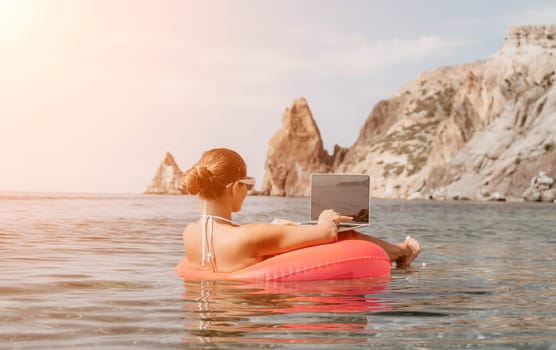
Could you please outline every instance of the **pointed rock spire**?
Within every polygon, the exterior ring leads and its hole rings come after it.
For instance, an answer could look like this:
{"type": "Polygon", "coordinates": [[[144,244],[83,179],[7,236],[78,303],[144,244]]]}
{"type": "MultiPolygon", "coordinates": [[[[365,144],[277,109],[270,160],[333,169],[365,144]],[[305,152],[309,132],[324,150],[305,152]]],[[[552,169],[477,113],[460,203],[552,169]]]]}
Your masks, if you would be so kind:
{"type": "Polygon", "coordinates": [[[171,153],[167,152],[154,177],[144,193],[151,194],[181,194],[180,190],[179,190],[183,174],[176,163],[171,153]]]}
{"type": "Polygon", "coordinates": [[[265,165],[265,176],[263,183],[262,193],[267,195],[286,196],[302,196],[308,194],[310,174],[314,172],[328,172],[330,167],[331,159],[330,155],[324,150],[320,132],[305,98],[300,98],[293,101],[292,105],[283,112],[282,127],[271,139],[265,165]]]}

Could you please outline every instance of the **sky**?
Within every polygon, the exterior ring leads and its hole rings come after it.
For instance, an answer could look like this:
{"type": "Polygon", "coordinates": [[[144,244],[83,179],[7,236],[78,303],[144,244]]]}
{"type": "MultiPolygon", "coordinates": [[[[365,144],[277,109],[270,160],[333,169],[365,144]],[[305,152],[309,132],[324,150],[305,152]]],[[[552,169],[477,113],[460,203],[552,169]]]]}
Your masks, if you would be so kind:
{"type": "Polygon", "coordinates": [[[527,24],[556,24],[556,6],[554,1],[519,1],[503,0],[481,1],[357,1],[325,0],[237,1],[45,0],[0,0],[0,191],[120,193],[142,193],[151,181],[166,152],[173,154],[180,169],[188,170],[206,149],[227,147],[238,151],[246,160],[249,174],[257,177],[260,189],[269,140],[281,126],[283,111],[297,98],[306,97],[327,148],[331,152],[336,143],[347,148],[354,143],[365,120],[376,103],[395,94],[407,82],[416,78],[419,73],[447,65],[454,65],[486,59],[497,51],[510,27],[527,24]]]}

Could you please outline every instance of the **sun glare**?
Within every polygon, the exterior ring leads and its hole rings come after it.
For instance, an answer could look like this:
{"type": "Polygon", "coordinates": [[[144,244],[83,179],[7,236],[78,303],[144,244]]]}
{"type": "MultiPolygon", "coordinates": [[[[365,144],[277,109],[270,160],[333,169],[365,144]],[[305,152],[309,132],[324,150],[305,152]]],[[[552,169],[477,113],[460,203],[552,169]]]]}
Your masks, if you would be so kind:
{"type": "Polygon", "coordinates": [[[23,0],[0,0],[0,39],[14,40],[25,30],[32,20],[34,7],[31,1],[23,0]]]}

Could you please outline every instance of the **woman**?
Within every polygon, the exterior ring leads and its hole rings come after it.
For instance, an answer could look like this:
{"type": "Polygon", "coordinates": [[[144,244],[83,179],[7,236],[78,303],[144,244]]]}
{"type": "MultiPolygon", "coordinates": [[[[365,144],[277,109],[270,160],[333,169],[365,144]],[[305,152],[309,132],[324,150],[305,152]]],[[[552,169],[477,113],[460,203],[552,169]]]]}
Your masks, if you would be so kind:
{"type": "Polygon", "coordinates": [[[273,222],[274,224],[264,223],[236,224],[231,220],[232,212],[240,211],[248,191],[255,185],[255,179],[247,176],[246,164],[239,154],[229,149],[219,148],[206,151],[197,163],[185,173],[182,188],[185,193],[200,196],[203,201],[203,213],[200,219],[186,226],[183,235],[184,244],[190,266],[196,269],[217,272],[233,272],[275,255],[300,248],[348,239],[359,239],[372,242],[382,247],[388,255],[391,261],[395,261],[399,267],[408,267],[420,252],[420,246],[417,241],[408,236],[403,243],[393,244],[353,231],[337,232],[337,224],[352,219],[331,210],[325,210],[320,214],[317,225],[309,226],[302,226],[286,221],[273,222]]]}

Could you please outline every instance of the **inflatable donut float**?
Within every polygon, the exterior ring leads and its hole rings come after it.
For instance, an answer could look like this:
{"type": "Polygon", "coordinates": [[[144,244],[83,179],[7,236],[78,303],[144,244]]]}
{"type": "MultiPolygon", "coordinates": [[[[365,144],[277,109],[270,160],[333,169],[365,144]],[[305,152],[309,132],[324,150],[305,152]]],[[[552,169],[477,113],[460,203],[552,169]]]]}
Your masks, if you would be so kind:
{"type": "Polygon", "coordinates": [[[277,255],[237,271],[229,273],[222,273],[199,270],[190,267],[186,256],[176,267],[176,271],[183,279],[208,280],[239,280],[262,281],[303,281],[352,279],[374,277],[390,276],[391,262],[384,250],[376,244],[362,240],[344,240],[333,243],[304,248],[277,255]]]}

